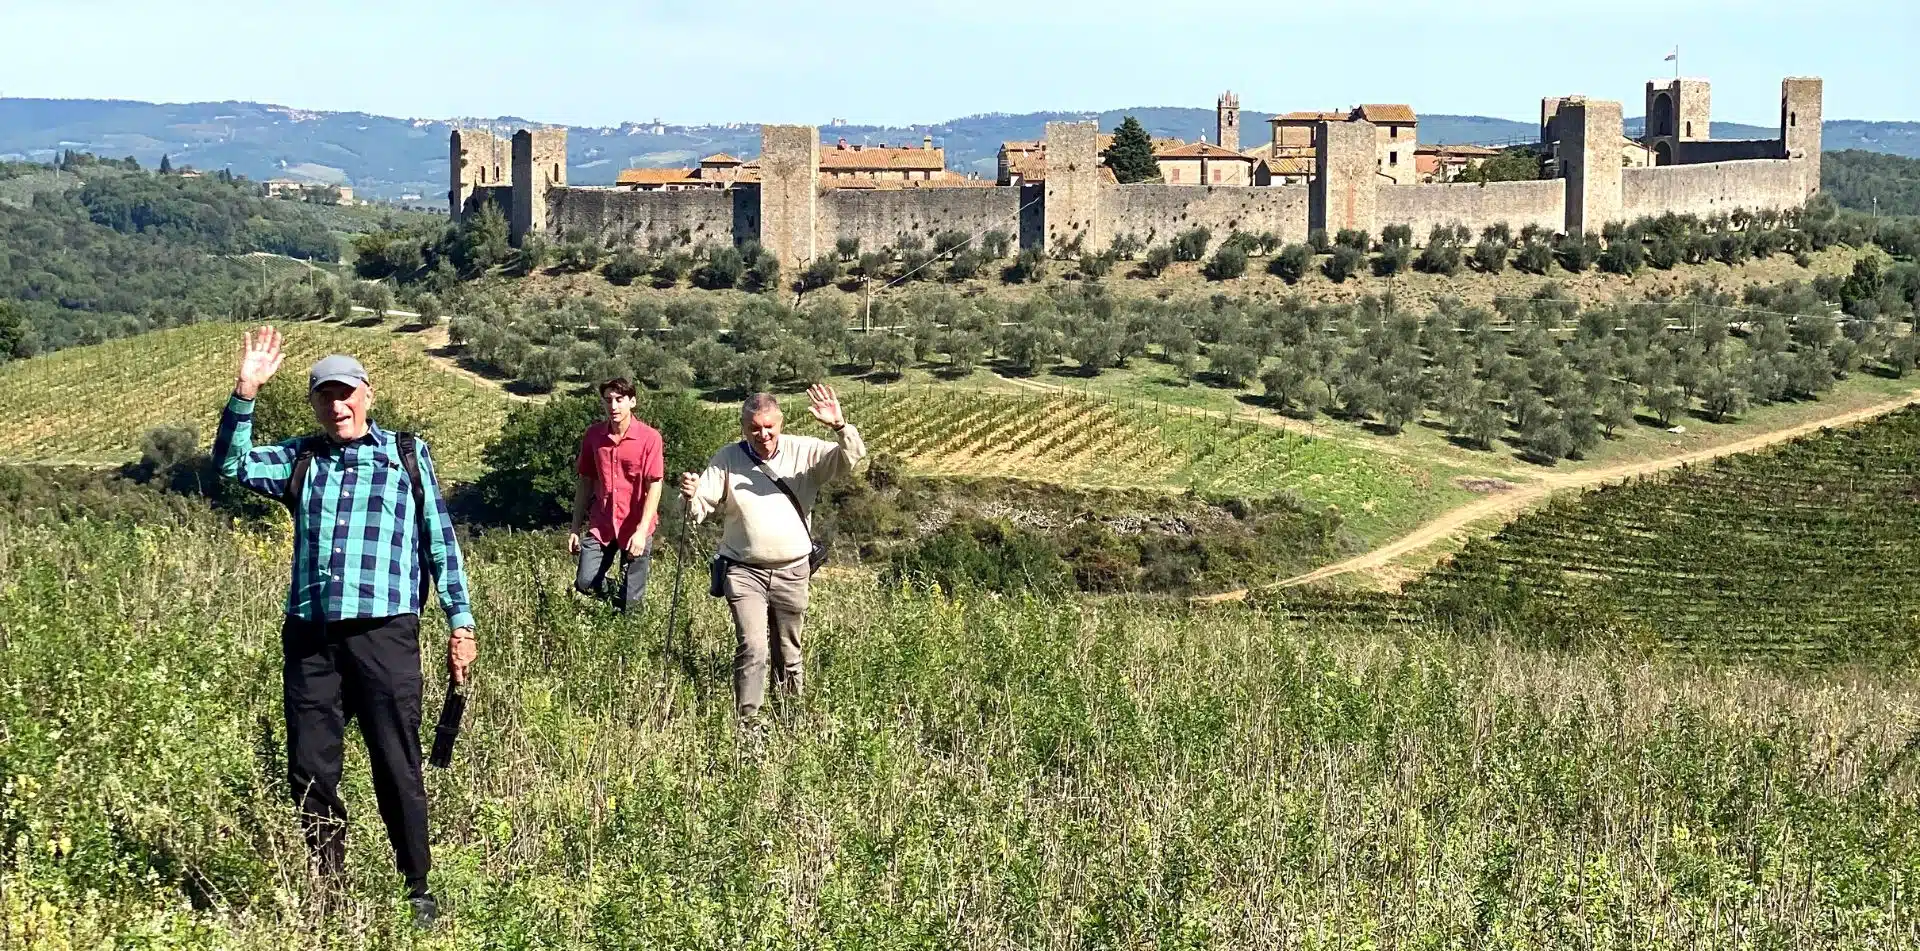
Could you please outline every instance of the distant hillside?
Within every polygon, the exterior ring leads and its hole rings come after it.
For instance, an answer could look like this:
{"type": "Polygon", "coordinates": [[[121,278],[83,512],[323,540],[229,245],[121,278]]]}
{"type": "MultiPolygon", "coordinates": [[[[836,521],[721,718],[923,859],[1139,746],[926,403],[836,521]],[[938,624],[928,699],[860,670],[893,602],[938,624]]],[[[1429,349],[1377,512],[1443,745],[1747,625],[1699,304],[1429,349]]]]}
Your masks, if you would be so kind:
{"type": "MultiPolygon", "coordinates": [[[[353,185],[362,196],[437,204],[443,200],[447,175],[446,142],[455,121],[399,118],[349,112],[319,112],[251,102],[166,104],[93,100],[0,99],[0,156],[48,161],[59,149],[78,149],[116,157],[131,155],[150,168],[165,153],[175,164],[210,169],[226,167],[256,180],[282,176],[353,185]]],[[[997,150],[1003,140],[1040,138],[1047,120],[1095,119],[1110,129],[1125,113],[1137,116],[1152,134],[1193,140],[1213,133],[1213,111],[1204,108],[1140,107],[1092,113],[983,114],[909,127],[843,126],[822,128],[823,137],[870,143],[918,143],[928,134],[947,149],[950,168],[993,175],[997,150]]],[[[569,128],[570,178],[581,184],[609,184],[622,167],[687,165],[717,150],[750,157],[758,152],[758,126],[747,122],[692,126],[627,123],[614,127],[569,128]]],[[[1421,139],[1428,142],[1508,144],[1532,139],[1536,126],[1530,121],[1434,114],[1422,116],[1421,139]]],[[[1837,120],[1827,122],[1825,147],[1920,156],[1920,122],[1869,122],[1837,120]]],[[[1265,140],[1267,112],[1243,111],[1243,146],[1265,140]]],[[[1766,137],[1769,128],[1716,121],[1712,131],[1721,138],[1766,137]]],[[[514,117],[460,120],[460,124],[506,130],[534,123],[514,117]]],[[[1628,121],[1629,134],[1638,132],[1640,119],[1628,121]]]]}

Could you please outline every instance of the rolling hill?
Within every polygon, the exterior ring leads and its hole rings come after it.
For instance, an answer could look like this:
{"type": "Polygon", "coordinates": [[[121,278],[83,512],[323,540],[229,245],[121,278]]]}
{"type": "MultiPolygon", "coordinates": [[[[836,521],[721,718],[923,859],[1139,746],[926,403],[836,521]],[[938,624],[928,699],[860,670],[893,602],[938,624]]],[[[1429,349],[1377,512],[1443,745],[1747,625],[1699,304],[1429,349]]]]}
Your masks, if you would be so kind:
{"type": "MultiPolygon", "coordinates": [[[[149,167],[166,154],[176,163],[208,169],[227,167],[254,179],[284,176],[354,186],[362,196],[438,205],[446,185],[446,135],[456,124],[505,130],[536,123],[522,118],[409,119],[350,112],[310,111],[269,104],[236,101],[166,104],[110,100],[61,100],[0,98],[0,156],[45,161],[67,147],[112,156],[132,155],[149,167]]],[[[1203,108],[1145,106],[1091,113],[982,114],[909,127],[823,126],[823,134],[860,142],[915,142],[929,134],[948,150],[949,167],[991,176],[1001,141],[1041,137],[1046,121],[1092,119],[1109,128],[1127,113],[1138,117],[1153,134],[1193,139],[1213,131],[1213,112],[1203,108]]],[[[738,122],[688,126],[628,122],[612,127],[570,127],[570,179],[581,184],[609,184],[622,167],[686,165],[713,151],[752,157],[758,150],[758,125],[738,122]]],[[[1920,122],[1828,121],[1825,143],[1829,149],[1855,148],[1920,157],[1920,122]]],[[[1430,142],[1514,143],[1531,138],[1536,124],[1487,116],[1423,115],[1420,138],[1430,142]]],[[[1715,122],[1714,133],[1727,138],[1763,137],[1770,132],[1765,127],[1715,122]]],[[[1268,113],[1247,110],[1242,114],[1249,144],[1259,141],[1268,113]]]]}

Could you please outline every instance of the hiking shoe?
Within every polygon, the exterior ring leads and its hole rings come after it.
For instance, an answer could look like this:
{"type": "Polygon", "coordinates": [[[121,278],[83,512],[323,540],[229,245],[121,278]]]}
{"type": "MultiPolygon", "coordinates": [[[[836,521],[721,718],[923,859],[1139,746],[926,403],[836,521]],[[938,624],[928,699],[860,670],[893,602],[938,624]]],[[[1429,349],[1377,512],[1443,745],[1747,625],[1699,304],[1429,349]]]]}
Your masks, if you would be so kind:
{"type": "Polygon", "coordinates": [[[438,915],[437,902],[430,893],[408,899],[411,908],[414,929],[423,931],[432,929],[437,921],[438,915]]]}

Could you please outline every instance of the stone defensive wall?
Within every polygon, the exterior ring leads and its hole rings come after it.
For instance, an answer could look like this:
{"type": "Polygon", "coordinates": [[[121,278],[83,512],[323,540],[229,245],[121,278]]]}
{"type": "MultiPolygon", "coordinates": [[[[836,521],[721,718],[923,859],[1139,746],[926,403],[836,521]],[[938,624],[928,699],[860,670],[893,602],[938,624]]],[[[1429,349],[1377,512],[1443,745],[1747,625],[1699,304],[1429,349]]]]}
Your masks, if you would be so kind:
{"type": "Polygon", "coordinates": [[[991,231],[1002,230],[1017,241],[1020,233],[1021,186],[971,186],[939,188],[870,189],[826,188],[819,196],[814,221],[814,244],[817,254],[832,251],[840,238],[857,238],[863,251],[894,244],[900,234],[921,236],[931,245],[933,237],[943,231],[959,231],[977,237],[991,231]]]}
{"type": "MultiPolygon", "coordinates": [[[[1048,122],[1045,180],[1010,186],[833,187],[821,179],[819,129],[809,126],[763,125],[758,180],[721,187],[652,191],[566,185],[565,129],[520,130],[509,141],[472,129],[454,132],[449,200],[456,217],[488,203],[508,209],[513,243],[530,233],[643,246],[658,240],[693,246],[756,240],[795,271],[848,237],[866,250],[892,245],[904,233],[927,239],[951,230],[977,237],[995,229],[1008,232],[1024,250],[1102,252],[1118,236],[1133,235],[1153,247],[1200,226],[1220,241],[1233,232],[1274,233],[1287,243],[1306,241],[1312,229],[1360,228],[1377,237],[1387,225],[1406,225],[1420,244],[1436,226],[1463,226],[1475,232],[1496,223],[1576,234],[1667,212],[1701,215],[1798,208],[1819,189],[1822,83],[1818,78],[1790,77],[1781,83],[1781,138],[1729,141],[1656,137],[1652,149],[1663,165],[1624,168],[1622,103],[1574,96],[1542,100],[1542,135],[1556,178],[1533,181],[1400,185],[1380,172],[1375,127],[1361,119],[1322,121],[1316,129],[1315,173],[1306,185],[1258,186],[1111,184],[1098,151],[1100,130],[1094,123],[1048,122]]],[[[1653,90],[1652,97],[1704,94],[1703,80],[1653,90]]],[[[1707,122],[1704,107],[1681,102],[1681,114],[1707,122]]]]}
{"type": "Polygon", "coordinates": [[[1621,218],[1629,220],[1666,213],[1691,214],[1704,217],[1744,209],[1749,211],[1793,209],[1801,206],[1818,185],[1805,180],[1812,168],[1803,161],[1778,158],[1622,169],[1621,218]]]}
{"type": "Polygon", "coordinates": [[[1402,185],[1382,185],[1377,188],[1375,200],[1376,225],[1381,229],[1394,225],[1408,225],[1416,245],[1424,245],[1434,226],[1465,225],[1477,233],[1488,225],[1505,222],[1516,234],[1528,225],[1537,225],[1551,232],[1563,231],[1566,212],[1566,182],[1560,178],[1536,181],[1402,185]]]}
{"type": "Polygon", "coordinates": [[[600,187],[569,187],[550,190],[547,197],[549,231],[560,241],[584,235],[615,244],[623,243],[644,247],[654,240],[697,246],[705,244],[736,244],[759,235],[757,194],[747,189],[723,190],[641,191],[600,187]]]}
{"type": "Polygon", "coordinates": [[[1100,212],[1106,223],[1106,232],[1113,237],[1131,233],[1149,246],[1168,243],[1179,233],[1197,227],[1207,227],[1217,242],[1236,230],[1251,233],[1273,232],[1287,243],[1304,242],[1308,237],[1309,188],[1302,186],[1279,187],[1182,186],[1155,183],[1138,183],[1104,187],[1100,192],[1100,212]]]}

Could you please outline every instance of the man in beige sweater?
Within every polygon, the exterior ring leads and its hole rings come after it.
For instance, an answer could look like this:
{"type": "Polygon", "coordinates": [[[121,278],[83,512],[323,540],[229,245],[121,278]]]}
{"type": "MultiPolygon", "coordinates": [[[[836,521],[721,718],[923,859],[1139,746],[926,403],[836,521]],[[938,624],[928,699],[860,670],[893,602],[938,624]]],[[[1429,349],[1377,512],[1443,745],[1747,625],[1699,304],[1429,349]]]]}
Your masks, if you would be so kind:
{"type": "Polygon", "coordinates": [[[741,420],[742,440],[716,451],[702,474],[682,473],[681,490],[695,523],[720,510],[724,519],[722,539],[717,550],[723,576],[721,588],[735,622],[737,638],[733,683],[738,715],[744,720],[756,714],[764,703],[769,665],[781,689],[796,695],[801,688],[803,668],[800,638],[809,597],[811,538],[810,513],[823,484],[850,471],[866,450],[856,428],[846,422],[834,389],[818,384],[809,389],[812,416],[835,433],[835,441],[782,434],[783,416],[776,400],[770,394],[758,393],[744,401],[741,420]]]}

